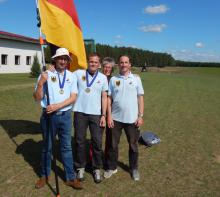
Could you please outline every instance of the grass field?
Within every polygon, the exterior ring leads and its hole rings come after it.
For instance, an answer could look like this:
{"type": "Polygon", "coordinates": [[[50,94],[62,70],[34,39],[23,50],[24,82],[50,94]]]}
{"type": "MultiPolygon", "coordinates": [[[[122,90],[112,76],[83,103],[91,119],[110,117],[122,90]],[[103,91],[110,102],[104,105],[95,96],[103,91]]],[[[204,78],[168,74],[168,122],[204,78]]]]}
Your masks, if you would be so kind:
{"type": "MultiPolygon", "coordinates": [[[[80,191],[76,191],[64,185],[62,166],[58,160],[59,172],[58,170],[61,195],[62,197],[79,196],[93,197],[100,196],[148,196],[152,197],[156,196],[216,196],[220,196],[220,69],[214,68],[174,68],[170,69],[153,70],[149,72],[140,73],[145,91],[145,107],[144,124],[140,130],[144,131],[148,130],[157,133],[163,142],[150,148],[139,145],[139,169],[141,177],[141,182],[136,182],[132,181],[128,172],[128,149],[125,134],[123,134],[120,143],[119,172],[108,180],[104,180],[101,184],[94,184],[91,174],[86,173],[86,179],[84,183],[85,190],[80,191]]],[[[38,103],[35,103],[32,97],[33,90],[36,79],[31,78],[26,74],[16,74],[4,75],[0,74],[0,81],[0,192],[0,196],[5,197],[45,197],[53,196],[54,181],[51,182],[51,187],[47,186],[39,190],[34,189],[34,183],[38,177],[40,149],[41,145],[41,137],[39,125],[39,118],[41,111],[38,103]]]]}

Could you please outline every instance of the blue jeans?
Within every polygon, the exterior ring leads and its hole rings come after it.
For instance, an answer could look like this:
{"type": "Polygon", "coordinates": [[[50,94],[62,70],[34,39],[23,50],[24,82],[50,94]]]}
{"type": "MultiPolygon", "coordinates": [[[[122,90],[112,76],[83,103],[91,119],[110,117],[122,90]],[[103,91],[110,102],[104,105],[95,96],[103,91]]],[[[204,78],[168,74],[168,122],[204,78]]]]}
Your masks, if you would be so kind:
{"type": "Polygon", "coordinates": [[[41,171],[40,173],[41,177],[46,177],[50,175],[51,169],[51,164],[52,144],[52,140],[54,140],[56,135],[58,134],[60,145],[61,157],[64,169],[66,180],[72,180],[76,179],[76,178],[73,167],[73,158],[71,140],[72,118],[71,114],[71,110],[69,110],[65,112],[56,112],[49,116],[44,111],[42,114],[40,121],[42,131],[43,139],[43,146],[41,156],[41,171]],[[49,118],[51,119],[49,122],[49,118]],[[50,125],[50,129],[48,129],[49,127],[50,125]],[[53,139],[51,139],[52,137],[53,135],[53,139]]]}

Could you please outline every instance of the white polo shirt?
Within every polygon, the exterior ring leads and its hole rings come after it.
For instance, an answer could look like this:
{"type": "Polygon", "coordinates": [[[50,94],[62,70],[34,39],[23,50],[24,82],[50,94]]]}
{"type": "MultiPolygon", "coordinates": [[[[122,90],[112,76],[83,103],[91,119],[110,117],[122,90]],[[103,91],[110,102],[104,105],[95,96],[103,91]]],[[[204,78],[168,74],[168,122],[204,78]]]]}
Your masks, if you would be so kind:
{"type": "MultiPolygon", "coordinates": [[[[75,112],[81,112],[86,114],[97,115],[101,115],[101,96],[103,91],[108,91],[108,84],[107,77],[103,74],[98,71],[98,74],[90,88],[90,92],[86,92],[87,85],[86,80],[86,70],[78,70],[73,73],[73,74],[77,81],[78,92],[77,99],[74,105],[73,110],[75,112]]],[[[92,80],[94,76],[89,75],[88,74],[89,84],[92,80]]]]}
{"type": "Polygon", "coordinates": [[[118,121],[124,123],[133,123],[137,120],[138,116],[138,96],[144,94],[144,92],[141,80],[139,76],[131,73],[126,77],[121,75],[115,76],[114,76],[110,79],[109,86],[108,95],[112,97],[112,114],[113,120],[118,121]]]}
{"type": "MultiPolygon", "coordinates": [[[[56,104],[62,102],[67,99],[69,98],[71,93],[76,93],[77,95],[77,84],[73,77],[73,73],[67,70],[66,71],[66,76],[65,83],[63,89],[63,94],[60,94],[60,91],[58,73],[57,71],[53,72],[47,71],[48,75],[48,81],[47,79],[48,85],[48,90],[49,94],[50,104],[56,104]]],[[[41,101],[41,106],[44,108],[46,108],[47,104],[45,87],[43,90],[44,92],[44,96],[42,100],[41,101]]],[[[66,111],[72,108],[72,105],[70,105],[58,110],[61,111],[66,111]]],[[[62,82],[64,76],[60,74],[60,81],[62,82]]],[[[40,78],[40,76],[39,75],[38,82],[40,78]]]]}

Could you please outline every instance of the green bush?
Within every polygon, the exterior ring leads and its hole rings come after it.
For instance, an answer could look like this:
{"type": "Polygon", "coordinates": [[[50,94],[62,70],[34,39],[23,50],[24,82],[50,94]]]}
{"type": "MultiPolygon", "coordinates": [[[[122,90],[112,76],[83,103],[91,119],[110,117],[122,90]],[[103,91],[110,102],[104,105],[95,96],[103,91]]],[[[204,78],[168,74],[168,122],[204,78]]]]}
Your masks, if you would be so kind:
{"type": "Polygon", "coordinates": [[[38,59],[37,54],[34,56],[34,60],[31,68],[31,73],[30,73],[32,77],[38,77],[40,75],[41,71],[41,67],[38,59]]]}

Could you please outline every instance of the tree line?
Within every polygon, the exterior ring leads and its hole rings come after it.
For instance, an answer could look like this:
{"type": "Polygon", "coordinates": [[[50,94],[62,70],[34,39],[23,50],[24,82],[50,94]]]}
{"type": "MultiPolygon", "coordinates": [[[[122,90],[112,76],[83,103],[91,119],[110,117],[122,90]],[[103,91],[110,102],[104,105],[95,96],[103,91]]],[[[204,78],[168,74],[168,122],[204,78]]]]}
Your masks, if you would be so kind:
{"type": "MultiPolygon", "coordinates": [[[[113,46],[102,44],[96,44],[94,48],[94,43],[85,43],[85,47],[87,56],[87,58],[90,53],[96,52],[102,57],[100,58],[108,57],[106,56],[111,57],[115,59],[116,63],[120,55],[125,54],[129,56],[131,61],[132,65],[136,67],[144,67],[142,66],[151,67],[163,67],[168,66],[175,67],[173,66],[188,67],[220,67],[220,63],[206,62],[192,62],[175,60],[170,54],[166,53],[153,52],[153,51],[146,50],[130,47],[123,47],[113,46]]],[[[44,48],[45,55],[45,59],[47,63],[51,63],[51,49],[49,44],[48,46],[44,48]]]]}

